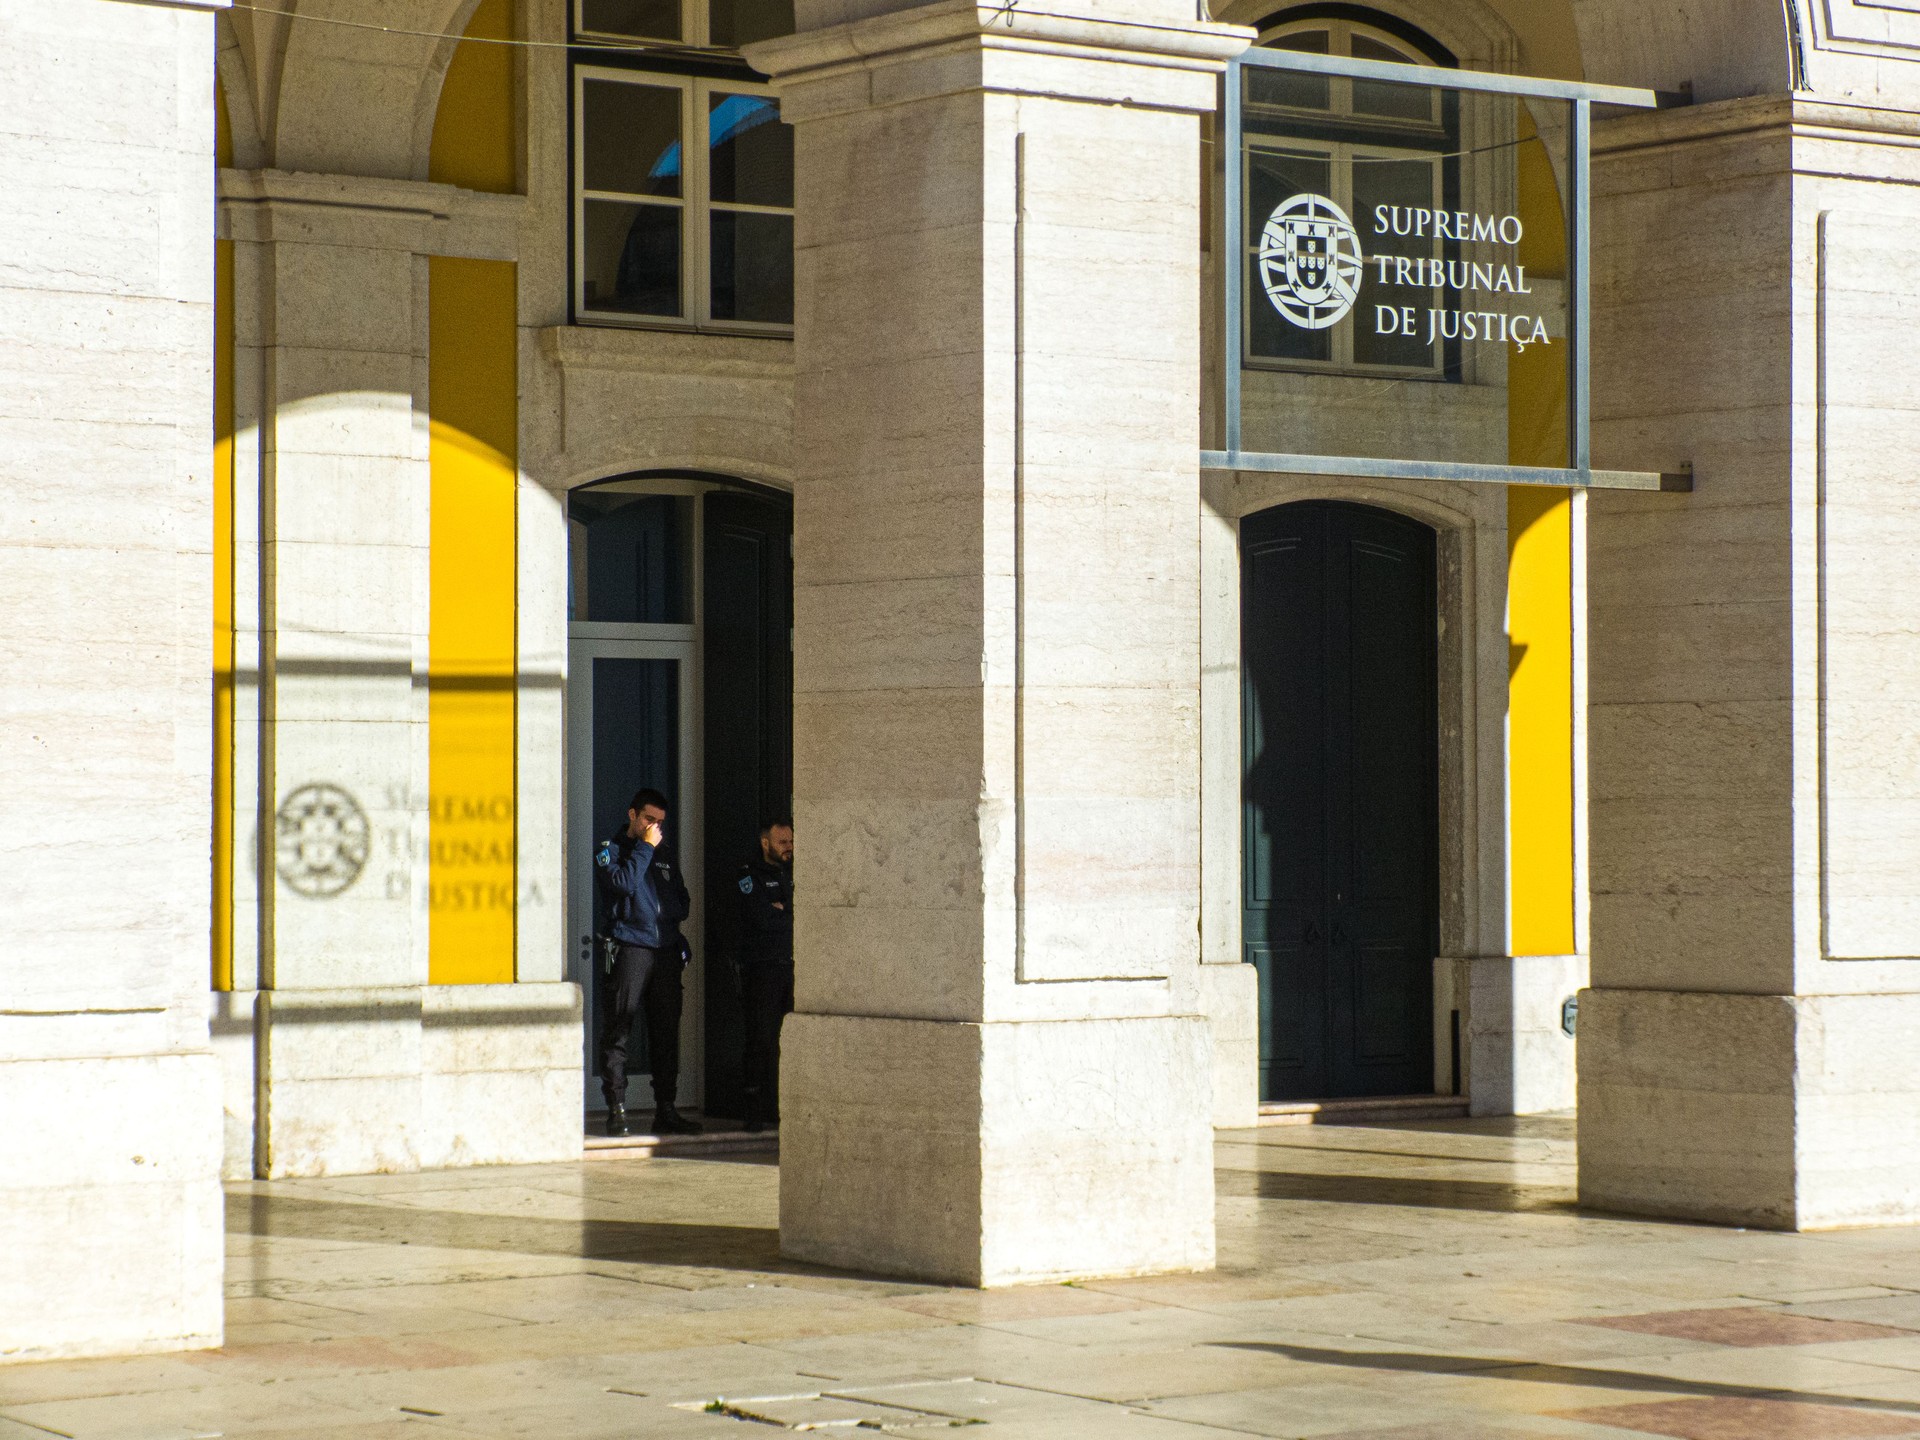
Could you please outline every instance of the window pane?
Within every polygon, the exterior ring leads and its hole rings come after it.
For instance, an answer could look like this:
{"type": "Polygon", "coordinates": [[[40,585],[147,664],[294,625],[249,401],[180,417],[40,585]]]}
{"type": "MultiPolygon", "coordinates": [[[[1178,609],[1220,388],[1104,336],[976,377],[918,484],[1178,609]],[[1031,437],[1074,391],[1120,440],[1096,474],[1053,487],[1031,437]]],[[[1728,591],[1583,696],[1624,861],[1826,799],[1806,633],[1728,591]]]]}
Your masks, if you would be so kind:
{"type": "Polygon", "coordinates": [[[709,100],[710,194],[714,201],[786,207],[793,205],[793,144],[791,127],[780,123],[777,102],[767,97],[714,93],[709,100]]]}
{"type": "Polygon", "coordinates": [[[795,24],[792,0],[710,0],[709,23],[711,44],[736,48],[759,40],[792,34],[795,24]]]}
{"type": "Polygon", "coordinates": [[[793,318],[793,221],[791,216],[715,210],[711,216],[712,317],[751,322],[790,324],[793,318]]]}
{"type": "MultiPolygon", "coordinates": [[[[1429,89],[1356,79],[1353,85],[1353,109],[1358,114],[1408,120],[1432,121],[1434,92],[1429,89]]],[[[1414,57],[1396,48],[1357,33],[1351,37],[1352,55],[1359,59],[1407,64],[1418,63],[1414,57]]]]}
{"type": "Polygon", "coordinates": [[[587,309],[673,317],[682,313],[680,286],[682,246],[680,207],[590,200],[584,206],[584,304],[587,309]]]}
{"type": "Polygon", "coordinates": [[[1332,330],[1306,328],[1288,320],[1270,300],[1257,253],[1264,230],[1275,209],[1285,201],[1303,193],[1330,197],[1331,165],[1326,158],[1257,151],[1249,155],[1246,205],[1247,237],[1247,311],[1250,318],[1250,354],[1268,358],[1324,360],[1332,359],[1332,330]]]}
{"type": "Polygon", "coordinates": [[[588,79],[583,86],[582,134],[585,188],[637,195],[680,196],[683,192],[683,155],[680,141],[681,91],[677,88],[588,79]]]}
{"type": "MultiPolygon", "coordinates": [[[[1247,99],[1251,105],[1271,105],[1311,109],[1326,109],[1330,106],[1329,80],[1326,76],[1307,75],[1248,67],[1247,99]]],[[[1265,42],[1267,48],[1323,55],[1329,53],[1330,35],[1328,31],[1306,31],[1287,35],[1265,42]]]]}
{"type": "MultiPolygon", "coordinates": [[[[1363,283],[1353,314],[1354,359],[1361,364],[1426,367],[1435,363],[1434,347],[1425,339],[1429,328],[1428,312],[1438,299],[1433,288],[1412,283],[1413,267],[1409,267],[1408,284],[1399,284],[1399,266],[1374,261],[1363,266],[1363,283]],[[1414,312],[1410,335],[1406,318],[1407,310],[1414,312]],[[1382,306],[1387,307],[1392,317],[1383,324],[1382,306]]],[[[1354,219],[1365,238],[1364,249],[1367,256],[1437,257],[1437,242],[1427,237],[1384,235],[1373,221],[1377,205],[1399,206],[1413,211],[1435,207],[1438,161],[1422,159],[1392,160],[1357,156],[1353,162],[1354,219]]]]}
{"type": "Polygon", "coordinates": [[[581,0],[581,29],[617,35],[674,41],[683,40],[679,0],[581,0]]]}

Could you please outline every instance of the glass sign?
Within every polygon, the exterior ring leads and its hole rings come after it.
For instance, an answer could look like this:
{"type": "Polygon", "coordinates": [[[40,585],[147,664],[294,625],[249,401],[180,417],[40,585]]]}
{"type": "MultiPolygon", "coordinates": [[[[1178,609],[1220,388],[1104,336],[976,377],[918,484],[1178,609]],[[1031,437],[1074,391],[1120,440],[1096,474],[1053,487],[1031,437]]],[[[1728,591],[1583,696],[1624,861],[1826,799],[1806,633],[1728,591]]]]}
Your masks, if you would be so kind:
{"type": "Polygon", "coordinates": [[[1230,66],[1227,79],[1228,255],[1238,254],[1227,278],[1229,344],[1224,449],[1202,457],[1208,467],[1590,483],[1577,476],[1453,475],[1450,468],[1585,472],[1584,293],[1586,144],[1592,100],[1651,105],[1651,93],[1258,48],[1230,66]]]}

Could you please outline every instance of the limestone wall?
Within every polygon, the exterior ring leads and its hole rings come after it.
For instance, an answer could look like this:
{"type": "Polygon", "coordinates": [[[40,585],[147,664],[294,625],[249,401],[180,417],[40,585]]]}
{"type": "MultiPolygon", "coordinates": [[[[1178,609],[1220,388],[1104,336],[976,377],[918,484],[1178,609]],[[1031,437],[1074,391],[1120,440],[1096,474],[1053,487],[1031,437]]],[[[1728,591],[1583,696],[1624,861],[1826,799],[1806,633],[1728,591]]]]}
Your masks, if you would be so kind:
{"type": "Polygon", "coordinates": [[[0,181],[10,199],[0,230],[0,650],[6,697],[0,738],[0,1219],[0,1360],[217,1345],[222,1333],[218,1075],[207,1034],[210,787],[213,17],[205,10],[71,0],[59,6],[0,4],[0,181]]]}

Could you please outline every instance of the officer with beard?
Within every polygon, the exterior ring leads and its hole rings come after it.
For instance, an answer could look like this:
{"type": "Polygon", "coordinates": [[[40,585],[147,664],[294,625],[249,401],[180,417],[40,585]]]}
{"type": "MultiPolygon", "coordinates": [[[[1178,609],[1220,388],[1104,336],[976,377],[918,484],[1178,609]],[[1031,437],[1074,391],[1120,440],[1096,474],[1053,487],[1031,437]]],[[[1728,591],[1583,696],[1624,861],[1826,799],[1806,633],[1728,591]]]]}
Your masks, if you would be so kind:
{"type": "Polygon", "coordinates": [[[793,948],[793,828],[790,820],[780,819],[762,825],[758,856],[743,864],[736,883],[740,895],[741,979],[745,1015],[744,1076],[746,1095],[746,1129],[757,1132],[778,1121],[779,1040],[782,1020],[793,1009],[794,987],[793,948]]]}

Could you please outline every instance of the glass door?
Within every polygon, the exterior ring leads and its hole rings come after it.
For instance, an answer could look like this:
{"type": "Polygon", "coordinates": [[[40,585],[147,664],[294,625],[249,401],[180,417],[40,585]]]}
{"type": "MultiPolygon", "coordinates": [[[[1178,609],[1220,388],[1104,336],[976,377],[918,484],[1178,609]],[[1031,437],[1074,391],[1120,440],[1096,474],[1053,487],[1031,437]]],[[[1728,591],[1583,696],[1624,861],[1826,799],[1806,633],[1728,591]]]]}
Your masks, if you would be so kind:
{"type": "MultiPolygon", "coordinates": [[[[685,932],[698,957],[703,947],[703,842],[694,755],[696,709],[693,679],[694,645],[690,639],[643,639],[581,632],[631,630],[641,627],[575,624],[570,645],[568,689],[568,880],[572,952],[569,976],[582,986],[584,1010],[584,1096],[588,1112],[605,1110],[596,1074],[599,1037],[599,983],[603,962],[594,938],[604,931],[604,907],[596,891],[592,858],[597,843],[625,828],[630,797],[643,786],[658,789],[669,798],[668,845],[677,853],[694,903],[685,932]]],[[[692,985],[683,1019],[680,1094],[683,1104],[698,1105],[700,1008],[692,985]]],[[[645,1107],[651,1065],[643,1024],[636,1024],[629,1050],[630,1093],[645,1107]]]]}

